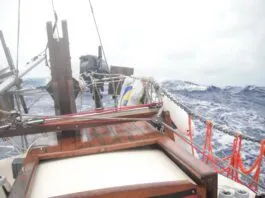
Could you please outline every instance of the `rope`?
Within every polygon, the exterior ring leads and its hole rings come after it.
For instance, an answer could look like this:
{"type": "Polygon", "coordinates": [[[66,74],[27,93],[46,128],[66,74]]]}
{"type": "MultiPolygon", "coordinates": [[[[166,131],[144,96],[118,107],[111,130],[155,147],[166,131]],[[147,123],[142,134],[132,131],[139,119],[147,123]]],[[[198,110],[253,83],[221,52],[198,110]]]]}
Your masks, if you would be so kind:
{"type": "MultiPolygon", "coordinates": [[[[47,137],[47,134],[46,133],[42,135],[41,136],[36,138],[28,147],[26,151],[24,153],[26,157],[27,155],[33,146],[41,139],[47,137]]],[[[45,146],[47,146],[46,144],[45,146]]]]}
{"type": "MultiPolygon", "coordinates": [[[[259,183],[259,179],[261,168],[263,157],[265,154],[265,140],[261,141],[260,150],[259,154],[256,159],[252,166],[248,169],[245,168],[242,160],[240,152],[241,152],[242,140],[241,135],[239,135],[235,137],[233,147],[233,154],[231,160],[231,165],[236,168],[235,169],[239,170],[245,174],[249,175],[253,172],[254,172],[254,176],[253,177],[255,182],[258,183],[259,183]]],[[[238,177],[238,172],[235,172],[232,176],[235,180],[239,182],[240,181],[238,177]]],[[[257,188],[257,185],[253,186],[254,183],[252,182],[249,186],[255,189],[257,188]]]]}
{"type": "Polygon", "coordinates": [[[261,143],[260,150],[260,154],[257,158],[253,165],[253,166],[248,169],[245,168],[242,160],[240,155],[239,154],[239,159],[238,163],[239,163],[240,170],[246,174],[250,174],[261,162],[263,155],[265,155],[265,141],[264,139],[261,143]]]}
{"type": "MultiPolygon", "coordinates": [[[[242,142],[242,138],[238,135],[236,136],[235,137],[233,142],[232,153],[231,159],[230,161],[230,165],[234,167],[237,170],[238,170],[238,162],[240,161],[238,161],[240,153],[242,142]]],[[[227,172],[227,176],[231,175],[231,178],[236,181],[238,182],[239,180],[238,175],[238,171],[235,171],[228,169],[227,172]]]]}
{"type": "Polygon", "coordinates": [[[90,73],[86,75],[91,79],[91,84],[88,84],[87,87],[88,87],[92,86],[97,87],[97,84],[104,84],[102,83],[107,82],[112,83],[112,87],[114,99],[114,107],[117,108],[118,106],[118,102],[117,98],[118,94],[118,90],[120,86],[120,83],[123,82],[126,77],[127,76],[122,75],[110,74],[104,74],[93,72],[90,73]],[[110,76],[106,78],[96,79],[93,76],[95,75],[108,76],[110,76]],[[116,85],[114,84],[117,83],[116,85]]]}
{"type": "MultiPolygon", "coordinates": [[[[202,161],[208,164],[211,162],[212,166],[217,173],[224,174],[225,171],[227,174],[226,176],[239,183],[243,183],[239,176],[240,171],[245,175],[254,175],[251,181],[253,181],[247,186],[254,191],[257,191],[258,187],[261,168],[262,163],[263,155],[265,155],[265,140],[262,141],[260,147],[260,152],[256,160],[252,166],[248,169],[245,168],[240,154],[242,145],[242,134],[238,132],[234,139],[232,149],[232,155],[221,159],[221,163],[225,161],[230,160],[229,164],[227,167],[223,167],[220,169],[216,166],[218,162],[216,161],[217,157],[213,155],[212,140],[212,124],[209,120],[206,123],[206,132],[204,144],[202,152],[202,161]],[[254,173],[252,172],[255,171],[254,173]]],[[[193,142],[191,138],[190,140],[191,144],[190,144],[193,149],[193,142]]]]}

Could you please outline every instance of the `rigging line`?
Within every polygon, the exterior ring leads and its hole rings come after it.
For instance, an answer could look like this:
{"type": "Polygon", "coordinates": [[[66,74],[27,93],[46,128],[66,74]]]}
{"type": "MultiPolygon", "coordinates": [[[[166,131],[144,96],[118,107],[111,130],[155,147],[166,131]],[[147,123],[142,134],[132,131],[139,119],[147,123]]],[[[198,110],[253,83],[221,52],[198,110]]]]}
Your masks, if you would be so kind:
{"type": "MultiPolygon", "coordinates": [[[[95,75],[93,74],[104,76],[104,77],[106,76],[111,77],[108,79],[111,79],[112,87],[112,88],[114,95],[113,94],[114,98],[113,97],[114,101],[115,108],[119,107],[118,106],[117,93],[117,91],[115,91],[115,87],[116,89],[119,88],[115,86],[115,83],[113,79],[116,78],[120,78],[120,80],[122,80],[121,78],[124,78],[125,80],[126,76],[125,75],[117,74],[109,74],[103,73],[105,74],[94,72],[93,71],[91,75],[95,75]]],[[[103,46],[102,48],[103,52],[104,52],[103,46]]]]}
{"type": "MultiPolygon", "coordinates": [[[[17,19],[17,44],[16,65],[16,81],[17,87],[20,87],[19,76],[19,52],[20,36],[20,20],[21,14],[20,16],[21,4],[21,0],[18,0],[18,4],[17,19]]],[[[16,94],[15,97],[15,99],[19,113],[20,113],[20,120],[22,120],[21,109],[19,98],[16,94]]],[[[27,146],[27,141],[26,136],[21,136],[21,139],[22,147],[27,146]]]]}
{"type": "Polygon", "coordinates": [[[17,14],[18,12],[17,25],[17,47],[16,51],[17,49],[16,58],[16,70],[17,70],[16,72],[18,77],[18,66],[19,62],[18,64],[19,60],[19,52],[20,36],[20,14],[21,0],[18,0],[18,10],[17,14]]]}
{"type": "MultiPolygon", "coordinates": [[[[47,56],[48,43],[47,41],[45,48],[38,54],[32,58],[31,58],[29,62],[26,63],[29,64],[29,63],[34,61],[40,56],[43,54],[44,54],[45,58],[45,62],[48,67],[49,67],[47,56]]],[[[59,38],[59,32],[57,24],[58,22],[58,16],[55,9],[53,2],[53,0],[52,1],[52,6],[55,20],[54,23],[52,30],[53,28],[53,34],[55,30],[56,27],[57,29],[57,33],[59,38]]]]}
{"type": "MultiPolygon", "coordinates": [[[[102,40],[100,34],[99,29],[97,24],[96,19],[94,12],[93,7],[91,0],[89,0],[90,7],[93,18],[93,19],[96,29],[100,44],[102,48],[103,55],[107,66],[109,67],[107,59],[104,48],[102,40]]],[[[114,97],[115,108],[117,108],[118,103],[117,99],[117,97],[115,94],[114,97]]],[[[115,85],[113,81],[112,83],[112,87],[114,95],[115,93],[115,85]]]]}
{"type": "Polygon", "coordinates": [[[15,150],[19,153],[21,153],[23,149],[21,149],[23,148],[19,146],[18,143],[17,143],[12,139],[14,138],[8,138],[7,141],[8,144],[12,146],[13,146],[14,150],[15,150]]]}
{"type": "Polygon", "coordinates": [[[30,110],[42,97],[46,94],[40,94],[40,96],[34,99],[30,105],[28,105],[28,110],[30,110]]]}
{"type": "MultiPolygon", "coordinates": [[[[17,49],[16,60],[16,81],[17,87],[19,83],[19,79],[18,75],[19,71],[18,67],[19,63],[19,52],[20,36],[20,16],[21,0],[18,0],[18,8],[17,17],[18,15],[17,22],[17,47],[16,51],[17,49]]],[[[15,96],[15,98],[17,105],[18,110],[21,114],[21,110],[18,96],[15,96]]],[[[22,117],[20,117],[21,119],[22,121],[22,117]]]]}
{"type": "MultiPolygon", "coordinates": [[[[21,0],[18,0],[18,14],[17,25],[18,23],[17,28],[17,51],[16,64],[17,76],[18,74],[18,68],[19,56],[19,52],[20,36],[20,14],[21,0]]],[[[54,5],[53,0],[52,1],[52,6],[54,14],[55,21],[54,23],[53,30],[54,33],[56,27],[57,29],[57,31],[59,37],[58,25],[57,27],[58,20],[58,16],[55,9],[54,5]]],[[[44,53],[46,58],[47,59],[46,52],[48,47],[48,43],[47,43],[44,49],[45,50],[43,50],[38,54],[32,58],[26,63],[29,64],[31,62],[35,61],[36,59],[44,53]]],[[[48,62],[47,60],[45,61],[48,62]]]]}
{"type": "MultiPolygon", "coordinates": [[[[54,2],[55,1],[51,0],[53,15],[54,13],[54,24],[52,28],[53,35],[55,31],[56,28],[57,34],[58,39],[60,35],[59,34],[58,26],[57,25],[58,21],[58,17],[57,13],[55,9],[54,2]]],[[[45,47],[45,49],[43,51],[45,55],[45,62],[46,66],[50,68],[49,62],[47,56],[48,44],[48,40],[45,47]]]]}
{"type": "Polygon", "coordinates": [[[58,16],[56,11],[55,8],[54,4],[54,0],[51,0],[52,6],[53,11],[55,20],[55,24],[53,28],[53,33],[55,31],[55,27],[56,28],[58,39],[60,35],[59,34],[59,30],[57,24],[58,20],[58,16]]]}
{"type": "Polygon", "coordinates": [[[101,45],[104,58],[107,65],[108,66],[109,66],[107,60],[105,52],[102,41],[99,30],[96,20],[94,12],[93,7],[91,0],[89,0],[90,8],[93,18],[94,24],[96,28],[97,34],[99,39],[100,45],[101,45]]]}

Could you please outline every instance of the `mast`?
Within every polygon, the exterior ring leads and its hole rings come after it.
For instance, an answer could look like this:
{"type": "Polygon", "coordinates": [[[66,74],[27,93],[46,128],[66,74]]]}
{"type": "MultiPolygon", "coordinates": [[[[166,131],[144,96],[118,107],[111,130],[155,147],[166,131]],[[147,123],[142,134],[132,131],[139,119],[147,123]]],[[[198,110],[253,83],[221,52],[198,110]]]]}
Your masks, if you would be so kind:
{"type": "MultiPolygon", "coordinates": [[[[76,113],[76,106],[74,92],[74,84],[72,76],[71,64],[70,55],[68,35],[67,22],[62,20],[62,31],[63,35],[62,38],[54,38],[53,33],[53,28],[51,22],[47,22],[46,27],[47,27],[48,45],[51,69],[52,83],[51,81],[52,89],[52,93],[54,101],[55,111],[56,115],[76,113]]],[[[76,136],[77,131],[72,130],[68,131],[64,131],[60,134],[63,136],[56,138],[64,138],[76,136]]]]}

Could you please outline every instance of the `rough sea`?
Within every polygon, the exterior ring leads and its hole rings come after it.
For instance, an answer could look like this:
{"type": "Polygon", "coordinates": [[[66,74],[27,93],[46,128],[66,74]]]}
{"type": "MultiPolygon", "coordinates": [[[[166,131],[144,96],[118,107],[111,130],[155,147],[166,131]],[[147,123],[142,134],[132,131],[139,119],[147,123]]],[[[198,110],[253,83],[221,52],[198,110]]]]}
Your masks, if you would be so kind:
{"type": "MultiPolygon", "coordinates": [[[[187,106],[193,111],[216,123],[227,126],[235,131],[239,131],[250,136],[260,140],[265,139],[265,87],[259,87],[251,85],[244,87],[227,86],[227,87],[208,86],[196,84],[191,82],[187,82],[175,80],[161,82],[162,86],[177,97],[176,98],[187,106]]],[[[49,115],[54,114],[53,102],[49,94],[46,91],[34,92],[24,95],[31,114],[36,114],[49,115]]],[[[231,152],[233,137],[232,137],[214,129],[213,134],[213,144],[214,152],[217,156],[222,157],[231,154],[231,152]]],[[[259,144],[257,143],[249,142],[244,140],[242,147],[242,154],[245,166],[248,167],[253,164],[259,152],[259,144]]],[[[12,138],[12,142],[8,142],[0,140],[0,159],[17,153],[20,148],[20,138],[12,138]],[[15,144],[18,145],[16,149],[12,146],[15,144]]],[[[76,102],[78,110],[85,110],[93,107],[93,101],[91,100],[90,93],[86,92],[78,96],[76,102]]],[[[198,144],[203,145],[205,134],[205,126],[200,122],[194,119],[195,125],[194,141],[198,144]]],[[[29,79],[24,81],[24,86],[28,88],[36,86],[44,86],[47,80],[43,79],[29,79]]],[[[265,185],[265,161],[264,159],[261,175],[261,184],[265,185]]],[[[111,97],[106,97],[104,104],[106,105],[111,103],[111,97]]],[[[32,136],[29,141],[33,141],[32,136]]]]}
{"type": "MultiPolygon", "coordinates": [[[[232,129],[236,132],[240,132],[259,140],[265,139],[265,87],[260,87],[251,85],[243,87],[227,86],[228,87],[206,86],[197,84],[190,82],[185,82],[176,80],[174,81],[165,81],[162,83],[163,87],[173,94],[179,101],[187,106],[194,112],[212,121],[221,125],[224,125],[232,129]]],[[[227,135],[220,131],[213,130],[213,146],[214,152],[218,157],[222,157],[232,154],[231,150],[234,137],[227,135]]],[[[242,155],[244,164],[247,168],[251,166],[256,159],[260,149],[260,144],[242,140],[242,155]]],[[[206,130],[204,124],[197,120],[194,120],[195,124],[195,142],[203,146],[206,130]]],[[[263,159],[263,166],[261,172],[260,184],[265,185],[265,159],[263,159]]]]}

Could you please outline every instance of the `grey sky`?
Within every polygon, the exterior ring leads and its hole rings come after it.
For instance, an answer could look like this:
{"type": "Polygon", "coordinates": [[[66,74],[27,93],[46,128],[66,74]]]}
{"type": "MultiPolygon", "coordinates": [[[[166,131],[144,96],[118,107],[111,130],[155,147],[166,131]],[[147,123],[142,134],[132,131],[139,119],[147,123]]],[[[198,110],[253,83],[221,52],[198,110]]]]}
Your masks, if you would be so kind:
{"type": "MultiPolygon", "coordinates": [[[[231,85],[245,85],[250,84],[265,85],[265,1],[261,0],[257,1],[239,0],[229,1],[190,1],[162,0],[158,1],[152,0],[92,0],[109,64],[135,67],[136,75],[147,76],[152,76],[158,79],[177,79],[195,82],[202,84],[231,85]]],[[[53,0],[60,20],[67,19],[68,23],[73,70],[78,75],[79,56],[83,54],[97,54],[98,40],[89,7],[88,0],[53,0]]],[[[21,32],[20,55],[20,67],[22,68],[27,60],[38,53],[45,47],[46,39],[45,23],[49,20],[53,20],[51,1],[47,0],[21,0],[21,32]]],[[[16,32],[17,0],[0,0],[0,28],[4,33],[13,57],[16,53],[16,32]]],[[[46,67],[42,66],[28,76],[49,76],[49,71],[46,67]]],[[[0,59],[0,65],[5,63],[0,59]]],[[[0,58],[4,57],[1,51],[0,58]]]]}

